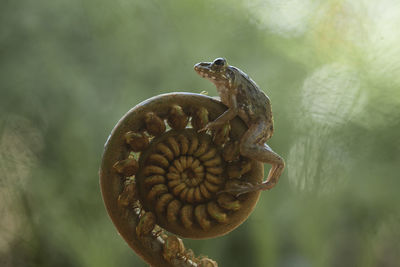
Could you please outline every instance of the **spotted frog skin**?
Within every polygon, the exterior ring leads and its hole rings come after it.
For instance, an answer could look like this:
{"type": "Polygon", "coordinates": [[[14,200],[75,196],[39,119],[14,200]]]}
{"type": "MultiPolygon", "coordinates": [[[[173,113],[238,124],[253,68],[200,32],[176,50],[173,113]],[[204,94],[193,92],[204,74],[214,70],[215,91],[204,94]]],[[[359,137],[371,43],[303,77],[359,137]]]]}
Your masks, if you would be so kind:
{"type": "Polygon", "coordinates": [[[240,141],[240,154],[246,157],[272,165],[267,178],[263,183],[255,185],[249,184],[241,185],[228,191],[238,195],[259,190],[268,190],[275,186],[283,171],[285,165],[284,160],[269,147],[265,142],[272,137],[273,131],[273,117],[269,98],[265,94],[249,76],[239,69],[233,66],[228,65],[224,58],[218,58],[211,62],[203,62],[195,64],[194,69],[198,74],[212,82],[216,87],[221,100],[228,108],[224,113],[215,120],[207,124],[201,131],[218,128],[234,118],[235,116],[239,116],[247,125],[248,129],[242,137],[240,141]]]}

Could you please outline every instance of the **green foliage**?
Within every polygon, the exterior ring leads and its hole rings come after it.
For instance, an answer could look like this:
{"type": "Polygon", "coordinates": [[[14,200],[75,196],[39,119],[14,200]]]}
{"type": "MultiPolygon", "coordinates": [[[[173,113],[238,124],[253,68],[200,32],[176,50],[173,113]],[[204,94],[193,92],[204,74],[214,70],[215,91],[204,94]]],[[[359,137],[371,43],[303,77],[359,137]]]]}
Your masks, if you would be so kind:
{"type": "Polygon", "coordinates": [[[287,167],[277,188],[263,194],[255,211],[246,223],[228,235],[214,240],[184,241],[194,252],[208,255],[224,266],[395,266],[399,262],[400,184],[400,66],[399,25],[400,5],[394,0],[378,2],[365,0],[293,1],[251,1],[241,0],[227,1],[157,0],[149,1],[59,0],[16,1],[4,0],[0,12],[0,266],[147,266],[128,247],[117,233],[105,211],[98,184],[98,171],[104,142],[118,119],[133,106],[153,95],[175,91],[207,92],[217,95],[212,85],[195,74],[192,67],[198,61],[210,61],[221,55],[250,75],[272,99],[276,128],[269,145],[286,159],[287,167]]]}

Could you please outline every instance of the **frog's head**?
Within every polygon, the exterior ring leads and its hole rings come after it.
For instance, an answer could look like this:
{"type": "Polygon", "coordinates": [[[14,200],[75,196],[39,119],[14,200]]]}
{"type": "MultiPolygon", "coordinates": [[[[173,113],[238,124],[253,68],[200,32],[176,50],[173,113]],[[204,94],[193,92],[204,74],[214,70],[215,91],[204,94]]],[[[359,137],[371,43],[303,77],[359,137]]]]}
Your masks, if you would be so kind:
{"type": "Polygon", "coordinates": [[[217,58],[212,62],[202,62],[195,64],[194,69],[200,76],[209,80],[217,86],[226,85],[224,86],[230,85],[233,83],[235,75],[233,70],[231,66],[229,66],[224,58],[217,58]]]}

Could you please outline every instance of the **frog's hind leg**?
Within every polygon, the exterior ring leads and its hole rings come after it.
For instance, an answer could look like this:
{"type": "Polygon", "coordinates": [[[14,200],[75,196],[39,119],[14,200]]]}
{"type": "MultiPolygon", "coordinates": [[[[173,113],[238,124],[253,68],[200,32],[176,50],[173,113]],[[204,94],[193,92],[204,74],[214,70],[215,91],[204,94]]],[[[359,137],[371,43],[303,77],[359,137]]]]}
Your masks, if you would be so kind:
{"type": "Polygon", "coordinates": [[[263,123],[256,123],[251,126],[245,133],[241,138],[240,147],[240,153],[244,156],[252,159],[258,161],[264,162],[272,165],[267,178],[266,181],[261,184],[252,186],[253,188],[244,189],[238,194],[242,194],[248,192],[260,190],[267,190],[273,188],[277,183],[283,171],[285,164],[283,159],[268,146],[265,142],[269,137],[270,133],[269,131],[270,125],[263,123]]]}

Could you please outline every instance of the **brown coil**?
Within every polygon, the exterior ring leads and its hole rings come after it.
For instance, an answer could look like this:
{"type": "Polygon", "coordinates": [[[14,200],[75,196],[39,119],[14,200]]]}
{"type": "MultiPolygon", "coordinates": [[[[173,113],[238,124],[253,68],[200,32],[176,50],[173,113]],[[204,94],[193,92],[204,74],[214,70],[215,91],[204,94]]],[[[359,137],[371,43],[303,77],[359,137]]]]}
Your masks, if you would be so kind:
{"type": "Polygon", "coordinates": [[[224,192],[232,185],[243,183],[259,184],[263,177],[263,165],[258,162],[243,158],[238,153],[239,140],[248,127],[237,117],[213,132],[199,132],[209,121],[213,121],[225,111],[226,107],[218,101],[204,95],[184,93],[173,93],[152,98],[135,107],[122,118],[113,130],[106,144],[100,174],[100,180],[103,197],[109,214],[120,233],[134,250],[147,262],[155,266],[173,266],[181,264],[183,266],[218,266],[215,262],[207,258],[196,258],[190,249],[185,249],[181,240],[164,231],[184,237],[200,239],[224,235],[238,226],[249,216],[259,197],[259,191],[236,196],[224,192]]]}
{"type": "MultiPolygon", "coordinates": [[[[159,136],[155,137],[139,157],[140,168],[136,176],[136,182],[138,186],[140,201],[146,210],[152,211],[157,217],[157,222],[162,228],[185,237],[200,238],[208,237],[217,226],[231,223],[231,216],[241,208],[240,199],[228,194],[219,194],[225,189],[226,180],[230,178],[228,170],[231,168],[222,156],[223,150],[222,142],[215,142],[215,136],[204,133],[199,133],[191,127],[179,130],[171,130],[159,136]]],[[[237,160],[238,170],[238,176],[242,175],[240,167],[245,164],[237,160]]]]}

